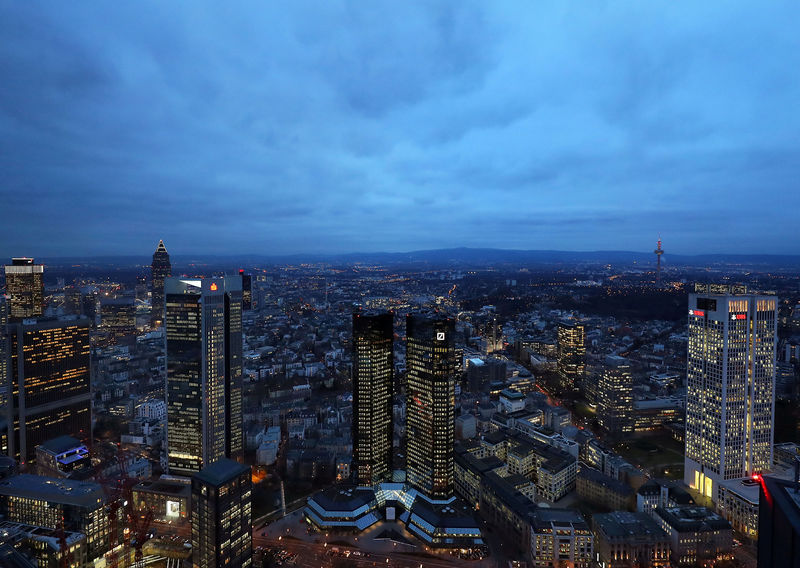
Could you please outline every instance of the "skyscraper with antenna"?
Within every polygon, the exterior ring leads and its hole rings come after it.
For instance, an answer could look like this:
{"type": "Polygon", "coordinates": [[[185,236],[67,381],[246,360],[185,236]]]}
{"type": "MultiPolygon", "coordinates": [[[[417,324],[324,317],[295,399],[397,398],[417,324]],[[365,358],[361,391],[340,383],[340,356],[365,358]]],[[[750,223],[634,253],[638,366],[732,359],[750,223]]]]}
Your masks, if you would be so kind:
{"type": "Polygon", "coordinates": [[[657,257],[657,266],[656,283],[656,287],[660,287],[661,283],[660,273],[661,271],[661,257],[664,253],[664,250],[662,248],[662,243],[660,235],[659,235],[657,243],[657,247],[654,252],[657,257]]]}

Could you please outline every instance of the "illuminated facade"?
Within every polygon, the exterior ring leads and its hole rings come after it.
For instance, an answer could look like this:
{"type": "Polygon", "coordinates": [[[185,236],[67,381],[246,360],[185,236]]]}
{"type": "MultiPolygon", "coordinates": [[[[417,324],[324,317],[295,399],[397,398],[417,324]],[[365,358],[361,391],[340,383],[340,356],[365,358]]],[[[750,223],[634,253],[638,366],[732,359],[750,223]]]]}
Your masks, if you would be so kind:
{"type": "Polygon", "coordinates": [[[23,462],[34,460],[36,446],[48,440],[66,434],[83,440],[91,436],[90,350],[89,319],[68,316],[50,320],[25,320],[8,326],[11,355],[7,390],[10,399],[7,406],[8,436],[8,454],[23,462]]]}
{"type": "Polygon", "coordinates": [[[625,358],[617,356],[607,356],[606,365],[599,377],[598,386],[598,410],[597,415],[600,426],[609,433],[616,436],[629,434],[633,432],[634,421],[632,416],[633,402],[633,381],[630,366],[625,358]]]}
{"type": "Polygon", "coordinates": [[[697,285],[695,292],[689,295],[686,422],[685,483],[718,502],[720,482],[737,479],[770,469],[772,461],[777,300],[774,296],[749,295],[744,288],[715,285],[697,285]]]}
{"type": "Polygon", "coordinates": [[[191,474],[223,457],[228,457],[239,461],[243,460],[244,438],[242,420],[242,358],[241,279],[237,276],[199,280],[169,278],[165,281],[167,364],[167,440],[169,473],[181,475],[191,474]]]}
{"type": "Polygon", "coordinates": [[[164,316],[165,285],[165,279],[171,276],[171,265],[169,255],[162,239],[160,240],[156,250],[153,255],[151,268],[152,284],[151,311],[151,322],[153,326],[157,326],[161,324],[164,316]]]}
{"type": "Polygon", "coordinates": [[[12,319],[21,319],[42,316],[44,306],[43,265],[34,263],[34,258],[12,258],[12,265],[5,265],[6,291],[9,301],[9,314],[12,319]]]}
{"type": "Polygon", "coordinates": [[[192,535],[192,568],[215,568],[221,566],[233,568],[252,566],[252,485],[250,468],[228,459],[224,458],[204,468],[192,477],[191,513],[192,535]]]}
{"type": "Polygon", "coordinates": [[[389,312],[374,314],[353,313],[353,347],[354,351],[353,396],[353,471],[357,485],[371,486],[392,479],[393,405],[393,314],[389,312]]]}
{"type": "Polygon", "coordinates": [[[436,315],[408,315],[407,321],[407,480],[411,486],[421,491],[426,497],[436,500],[446,500],[454,497],[454,457],[455,367],[456,363],[455,346],[455,324],[452,318],[436,315]]]}
{"type": "Polygon", "coordinates": [[[115,339],[136,334],[136,310],[133,298],[104,298],[100,299],[101,323],[101,327],[109,332],[115,339]]]}
{"type": "Polygon", "coordinates": [[[585,328],[583,324],[574,322],[560,322],[558,326],[557,367],[562,387],[570,390],[576,388],[584,377],[586,352],[585,347],[585,328]]]}

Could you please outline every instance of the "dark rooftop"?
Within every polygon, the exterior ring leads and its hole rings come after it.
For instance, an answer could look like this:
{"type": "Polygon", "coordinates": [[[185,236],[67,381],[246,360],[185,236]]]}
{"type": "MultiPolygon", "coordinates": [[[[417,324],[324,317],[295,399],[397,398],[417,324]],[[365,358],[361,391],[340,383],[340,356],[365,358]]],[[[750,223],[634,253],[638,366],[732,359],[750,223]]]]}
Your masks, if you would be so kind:
{"type": "Polygon", "coordinates": [[[608,541],[623,541],[631,539],[666,540],[668,536],[655,520],[649,514],[637,512],[616,511],[610,513],[593,515],[592,522],[595,533],[602,533],[608,541]]]}
{"type": "Polygon", "coordinates": [[[73,505],[93,509],[105,502],[105,494],[99,483],[47,477],[28,474],[19,474],[0,481],[0,495],[19,496],[53,503],[73,505]]]}
{"type": "Polygon", "coordinates": [[[39,447],[53,454],[59,454],[83,445],[78,439],[68,435],[62,435],[42,443],[39,447]]]}
{"type": "Polygon", "coordinates": [[[194,476],[204,482],[215,486],[219,486],[248,471],[250,468],[228,458],[223,458],[203,468],[200,472],[195,473],[194,476]]]}

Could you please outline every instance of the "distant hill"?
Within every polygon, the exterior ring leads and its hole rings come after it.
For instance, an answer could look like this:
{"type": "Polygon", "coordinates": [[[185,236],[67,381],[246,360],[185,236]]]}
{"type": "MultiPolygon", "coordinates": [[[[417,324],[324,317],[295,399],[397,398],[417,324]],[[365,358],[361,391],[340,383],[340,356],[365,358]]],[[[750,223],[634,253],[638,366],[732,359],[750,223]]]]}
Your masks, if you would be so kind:
{"type": "MultiPolygon", "coordinates": [[[[656,256],[650,252],[620,251],[586,251],[520,250],[463,247],[459,248],[396,252],[352,253],[347,254],[237,255],[172,255],[174,265],[206,264],[221,268],[267,264],[308,263],[325,262],[335,264],[377,264],[400,265],[462,266],[523,265],[605,264],[654,266],[656,256]]],[[[734,266],[760,268],[779,267],[783,268],[800,267],[800,255],[747,255],[731,254],[677,255],[665,254],[662,260],[666,265],[677,266],[713,267],[734,266]]],[[[143,256],[51,258],[39,259],[46,264],[65,266],[70,264],[99,265],[123,267],[148,266],[151,261],[150,255],[143,256]]]]}

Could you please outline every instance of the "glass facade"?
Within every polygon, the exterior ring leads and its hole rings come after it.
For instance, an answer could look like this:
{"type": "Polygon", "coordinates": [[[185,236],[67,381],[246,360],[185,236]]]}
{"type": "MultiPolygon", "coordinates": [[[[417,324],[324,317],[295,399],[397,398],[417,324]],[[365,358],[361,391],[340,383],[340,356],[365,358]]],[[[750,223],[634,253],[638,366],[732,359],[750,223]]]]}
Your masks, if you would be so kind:
{"type": "Polygon", "coordinates": [[[235,568],[252,566],[252,485],[250,469],[230,460],[222,459],[192,477],[192,567],[197,568],[215,568],[221,566],[235,568]]]}
{"type": "Polygon", "coordinates": [[[354,351],[353,396],[353,469],[356,484],[370,486],[391,479],[392,469],[393,417],[392,413],[393,399],[393,313],[386,312],[377,314],[353,313],[353,347],[354,351]]]}
{"type": "Polygon", "coordinates": [[[407,321],[407,478],[409,483],[431,499],[446,500],[454,496],[454,447],[455,379],[456,359],[454,338],[455,324],[453,319],[437,315],[408,315],[407,321]]]}
{"type": "Polygon", "coordinates": [[[151,321],[154,326],[161,324],[164,317],[165,289],[164,291],[165,279],[171,276],[171,265],[169,255],[162,240],[160,240],[156,250],[153,255],[151,268],[152,284],[151,311],[151,321]]]}
{"type": "Polygon", "coordinates": [[[42,316],[44,307],[43,265],[34,263],[33,258],[12,258],[12,265],[5,265],[6,293],[9,299],[9,314],[12,319],[21,319],[42,316]]]}
{"type": "Polygon", "coordinates": [[[90,347],[89,336],[89,320],[72,317],[55,320],[29,320],[9,326],[11,355],[9,395],[9,412],[13,435],[9,436],[9,454],[24,462],[34,459],[36,445],[65,433],[83,440],[91,435],[90,347]]]}
{"type": "Polygon", "coordinates": [[[167,279],[165,319],[167,350],[167,439],[169,472],[176,474],[190,474],[223,457],[242,460],[244,443],[242,420],[242,365],[241,280],[238,276],[221,279],[195,280],[167,279]]]}
{"type": "Polygon", "coordinates": [[[558,352],[557,363],[558,370],[561,380],[562,387],[570,390],[576,387],[584,377],[586,352],[585,347],[585,328],[583,324],[570,322],[561,322],[558,326],[558,341],[557,348],[558,352]]]}

